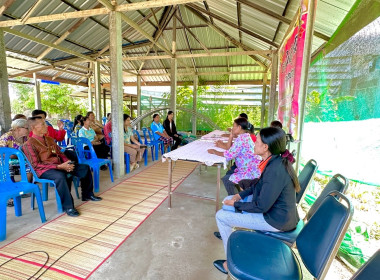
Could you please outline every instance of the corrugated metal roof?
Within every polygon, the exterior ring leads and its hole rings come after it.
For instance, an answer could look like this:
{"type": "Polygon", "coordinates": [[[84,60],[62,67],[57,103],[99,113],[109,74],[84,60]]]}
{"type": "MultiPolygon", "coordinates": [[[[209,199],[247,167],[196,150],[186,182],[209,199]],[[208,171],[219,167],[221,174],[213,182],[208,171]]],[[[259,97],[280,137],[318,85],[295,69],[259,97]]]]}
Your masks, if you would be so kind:
{"type": "MultiPolygon", "coordinates": [[[[266,50],[273,49],[281,43],[288,28],[288,24],[252,7],[256,5],[282,16],[288,21],[292,20],[298,8],[300,0],[207,0],[208,11],[220,19],[211,17],[215,25],[248,49],[259,50],[266,50]],[[240,20],[243,31],[239,32],[233,25],[239,25],[237,5],[241,6],[240,20]],[[265,39],[267,42],[260,40],[257,36],[265,39]]],[[[185,30],[181,22],[177,19],[177,54],[188,54],[190,49],[192,54],[205,53],[202,43],[213,53],[242,51],[241,47],[236,47],[217,32],[210,27],[206,27],[206,23],[193,13],[187,6],[179,5],[178,16],[191,31],[185,30]]],[[[206,81],[219,81],[228,78],[232,81],[261,81],[264,75],[260,73],[243,73],[226,75],[217,73],[232,72],[257,71],[262,70],[252,58],[246,55],[224,57],[202,57],[179,59],[178,64],[178,73],[190,73],[194,71],[194,62],[198,73],[216,73],[215,75],[202,75],[201,78],[206,81]]],[[[98,15],[87,19],[69,35],[60,45],[73,51],[96,57],[96,53],[109,44],[108,15],[98,15]]],[[[315,25],[315,31],[329,37],[333,34],[356,0],[332,0],[330,1],[318,1],[315,25]]],[[[58,21],[37,23],[12,27],[13,29],[42,40],[53,43],[68,30],[74,26],[80,19],[68,19],[58,21]]],[[[90,9],[101,6],[97,0],[49,0],[38,6],[31,17],[90,9]]],[[[29,40],[5,32],[5,41],[7,50],[17,53],[27,54],[31,57],[38,57],[47,47],[29,40]]],[[[170,59],[144,61],[142,74],[144,82],[170,82],[170,75],[161,75],[170,72],[170,59]]],[[[22,18],[32,6],[34,1],[16,0],[11,6],[6,9],[0,20],[4,21],[22,18]]],[[[23,68],[31,70],[42,67],[47,63],[27,62],[8,57],[7,62],[9,66],[8,70],[10,75],[21,73],[23,68]]],[[[138,25],[152,37],[156,32],[157,25],[156,18],[159,22],[169,7],[163,7],[153,16],[138,25]]],[[[129,45],[147,41],[146,37],[137,31],[132,29],[123,37],[123,45],[129,45]]],[[[169,50],[171,47],[173,22],[171,20],[157,42],[169,50]]],[[[71,66],[67,68],[72,72],[78,71],[78,75],[71,73],[61,73],[60,78],[71,80],[74,84],[81,79],[82,71],[88,74],[88,70],[79,67],[71,66]]],[[[43,59],[48,63],[74,56],[59,50],[53,49],[43,59]]],[[[149,15],[153,9],[145,9],[138,11],[123,12],[125,15],[136,23],[143,21],[144,16],[149,15]]],[[[145,46],[132,49],[128,47],[125,51],[125,56],[145,56],[150,46],[145,46]]],[[[123,70],[135,72],[142,66],[142,61],[123,61],[123,70]]],[[[195,7],[206,20],[210,20],[206,7],[203,2],[194,2],[190,6],[195,7]]],[[[313,42],[313,51],[317,50],[326,41],[314,35],[313,42]]],[[[39,74],[54,77],[58,72],[52,69],[40,72],[39,74]]],[[[151,50],[150,55],[163,55],[167,53],[156,47],[151,50]]],[[[125,82],[135,82],[136,78],[126,72],[123,78],[125,82]]],[[[256,54],[256,59],[269,65],[270,60],[256,54]]],[[[179,75],[178,80],[183,81],[192,79],[191,76],[179,75]]],[[[109,83],[109,75],[102,75],[102,83],[109,83]]],[[[122,32],[129,29],[129,25],[122,21],[122,32]]],[[[102,71],[109,72],[109,66],[102,64],[102,71]]],[[[118,0],[118,4],[126,4],[133,1],[118,0]]],[[[87,63],[83,63],[79,61],[77,65],[88,67],[87,63]]],[[[108,58],[107,52],[98,58],[108,58]]],[[[87,84],[87,78],[81,82],[87,84]]]]}

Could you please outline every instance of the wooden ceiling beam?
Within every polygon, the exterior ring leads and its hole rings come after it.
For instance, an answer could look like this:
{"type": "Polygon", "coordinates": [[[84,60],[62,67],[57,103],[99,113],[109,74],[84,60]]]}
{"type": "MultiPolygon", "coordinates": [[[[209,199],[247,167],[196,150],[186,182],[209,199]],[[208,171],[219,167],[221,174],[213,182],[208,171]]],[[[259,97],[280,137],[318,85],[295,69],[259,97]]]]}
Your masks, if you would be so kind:
{"type": "Polygon", "coordinates": [[[45,40],[39,39],[27,34],[25,34],[16,30],[8,28],[3,28],[3,31],[22,38],[53,48],[67,53],[87,60],[94,61],[94,59],[89,56],[81,54],[81,53],[73,51],[68,48],[59,46],[45,40]]]}
{"type": "MultiPolygon", "coordinates": [[[[237,13],[238,27],[241,28],[242,24],[241,19],[241,5],[239,1],[237,4],[237,13]]],[[[242,42],[242,33],[240,29],[239,28],[239,40],[241,44],[242,42]]]]}
{"type": "Polygon", "coordinates": [[[213,18],[218,20],[226,24],[251,36],[273,47],[278,48],[279,46],[275,43],[274,43],[270,40],[243,27],[240,27],[236,24],[214,13],[208,11],[199,7],[196,5],[189,3],[190,4],[186,4],[186,6],[190,7],[200,12],[213,17],[213,18]]]}
{"type": "MultiPolygon", "coordinates": [[[[187,25],[187,28],[193,29],[200,28],[204,28],[209,26],[205,24],[199,24],[197,25],[187,25]]],[[[169,31],[173,29],[173,27],[168,27],[164,29],[167,31],[169,31]]],[[[183,29],[183,27],[179,26],[177,26],[176,29],[183,29]]]]}
{"type": "MultiPolygon", "coordinates": [[[[9,27],[34,23],[38,23],[56,21],[78,18],[88,17],[102,15],[107,15],[110,11],[106,8],[99,8],[97,9],[93,9],[71,12],[56,14],[47,15],[43,16],[32,17],[23,22],[19,19],[15,20],[4,21],[0,22],[0,27],[9,27]]],[[[198,2],[201,0],[153,0],[149,1],[143,1],[127,4],[119,5],[115,7],[115,11],[121,12],[134,11],[144,9],[155,8],[164,6],[177,5],[189,3],[194,2],[198,2]]]]}
{"type": "MultiPolygon", "coordinates": [[[[179,10],[179,14],[181,18],[180,20],[178,17],[177,17],[180,21],[182,25],[184,34],[185,36],[186,41],[188,48],[189,53],[192,54],[192,51],[188,37],[185,25],[181,19],[182,19],[182,15],[180,9],[177,10],[179,10]]],[[[197,71],[196,62],[195,64],[195,59],[193,58],[191,58],[191,61],[193,65],[194,73],[198,72],[197,71]]],[[[178,71],[178,66],[177,69],[178,71]]]]}
{"type": "MultiPolygon", "coordinates": [[[[216,32],[222,36],[230,42],[235,46],[244,50],[245,51],[250,51],[253,49],[241,43],[227,33],[219,27],[213,24],[209,21],[199,12],[191,7],[186,5],[186,8],[190,10],[196,16],[203,21],[216,32]]],[[[250,56],[251,58],[262,67],[267,70],[267,66],[262,62],[255,56],[254,55],[250,56]]]]}
{"type": "MultiPolygon", "coordinates": [[[[279,21],[288,25],[291,24],[291,20],[287,19],[287,18],[261,6],[257,4],[253,1],[243,0],[235,0],[236,2],[241,3],[256,10],[261,12],[266,15],[271,17],[274,19],[279,20],[279,21]]],[[[319,38],[326,41],[329,41],[330,37],[323,34],[317,31],[314,31],[314,35],[319,38]]]]}
{"type": "MultiPolygon", "coordinates": [[[[190,54],[176,54],[175,57],[179,59],[197,57],[213,57],[228,56],[249,55],[255,55],[259,54],[261,55],[270,54],[274,52],[271,50],[259,50],[257,51],[249,51],[227,52],[210,53],[190,54]]],[[[123,57],[123,61],[134,61],[145,60],[166,59],[170,59],[174,57],[171,55],[157,55],[155,56],[135,56],[123,57]]],[[[105,62],[109,61],[109,57],[105,59],[99,59],[100,62],[105,62]]]]}
{"type": "MultiPolygon", "coordinates": [[[[180,76],[197,76],[195,75],[204,76],[208,76],[213,75],[217,76],[222,75],[230,75],[255,74],[264,74],[267,72],[265,71],[220,71],[218,72],[195,72],[197,73],[192,72],[188,73],[184,73],[178,72],[177,75],[180,76]]],[[[140,74],[140,76],[147,77],[155,77],[166,76],[170,76],[170,73],[158,73],[154,74],[149,73],[145,74],[140,74]]]]}
{"type": "MultiPolygon", "coordinates": [[[[229,85],[262,85],[263,83],[262,79],[260,80],[249,80],[231,81],[229,85]]],[[[153,82],[147,81],[145,86],[170,86],[170,81],[160,82],[153,82]]],[[[224,85],[223,81],[206,81],[201,85],[224,85]]],[[[177,86],[182,86],[189,85],[189,81],[177,81],[177,86]]],[[[123,86],[137,86],[137,82],[124,82],[123,86]]],[[[111,87],[109,83],[105,83],[101,85],[104,87],[107,88],[111,87]]],[[[269,81],[270,80],[266,81],[269,82],[269,81]]]]}
{"type": "Polygon", "coordinates": [[[0,16],[2,15],[5,10],[7,10],[7,8],[11,6],[15,0],[6,0],[0,7],[0,16]]]}
{"type": "Polygon", "coordinates": [[[210,52],[209,50],[197,37],[186,25],[182,20],[180,17],[176,16],[176,17],[184,27],[193,37],[201,46],[206,52],[210,52]]]}

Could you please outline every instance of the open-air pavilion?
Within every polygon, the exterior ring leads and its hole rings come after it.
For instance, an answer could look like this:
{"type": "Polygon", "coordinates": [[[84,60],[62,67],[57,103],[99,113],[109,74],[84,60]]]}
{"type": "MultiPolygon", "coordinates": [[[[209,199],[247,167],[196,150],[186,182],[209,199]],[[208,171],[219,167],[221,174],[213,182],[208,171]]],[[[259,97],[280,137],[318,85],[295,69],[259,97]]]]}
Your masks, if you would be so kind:
{"type": "MultiPolygon", "coordinates": [[[[301,0],[264,1],[242,0],[157,0],[145,1],[117,0],[58,0],[44,1],[2,0],[0,5],[0,123],[2,132],[9,130],[11,119],[8,83],[25,83],[17,77],[34,78],[36,108],[42,109],[39,90],[40,79],[88,87],[89,110],[94,112],[99,119],[106,114],[105,103],[106,98],[110,99],[113,122],[112,132],[113,168],[116,184],[110,184],[105,174],[101,174],[101,193],[123,183],[126,178],[133,180],[133,176],[125,176],[123,142],[122,112],[123,98],[131,101],[137,116],[141,116],[141,86],[170,86],[170,108],[176,112],[176,87],[187,84],[193,85],[193,132],[196,132],[196,100],[198,83],[209,85],[261,85],[261,127],[267,126],[274,118],[277,106],[279,50],[291,27],[298,18],[301,0]],[[125,94],[122,86],[134,86],[137,90],[137,96],[125,94]]],[[[212,169],[201,173],[197,171],[178,175],[180,179],[187,178],[174,198],[174,209],[169,211],[160,202],[149,215],[154,217],[132,231],[137,231],[128,238],[137,242],[123,244],[110,259],[106,252],[105,264],[96,271],[92,268],[82,274],[78,271],[78,279],[192,279],[220,279],[220,274],[212,269],[212,261],[224,252],[218,242],[209,236],[214,230],[214,197],[215,173],[212,169]],[[168,228],[173,232],[165,234],[167,220],[172,224],[168,228]],[[137,257],[127,255],[131,252],[137,257]]],[[[309,64],[319,55],[328,54],[362,28],[377,18],[380,11],[378,1],[331,0],[325,1],[310,0],[309,17],[305,40],[304,63],[300,79],[300,121],[298,139],[302,141],[302,127],[305,101],[307,92],[309,64]]],[[[10,242],[40,226],[38,217],[27,210],[22,218],[13,219],[9,228],[10,242]],[[18,234],[18,227],[24,227],[18,234]]],[[[48,221],[56,218],[54,199],[47,203],[48,221]]],[[[75,278],[71,269],[69,274],[61,273],[68,279],[75,278]]],[[[146,169],[149,175],[149,168],[155,168],[152,162],[146,169]]],[[[23,208],[27,209],[29,202],[24,201],[23,208]]],[[[335,273],[328,279],[337,279],[335,273]]],[[[192,172],[195,167],[186,166],[192,172]]],[[[136,124],[142,119],[137,117],[136,124]]]]}

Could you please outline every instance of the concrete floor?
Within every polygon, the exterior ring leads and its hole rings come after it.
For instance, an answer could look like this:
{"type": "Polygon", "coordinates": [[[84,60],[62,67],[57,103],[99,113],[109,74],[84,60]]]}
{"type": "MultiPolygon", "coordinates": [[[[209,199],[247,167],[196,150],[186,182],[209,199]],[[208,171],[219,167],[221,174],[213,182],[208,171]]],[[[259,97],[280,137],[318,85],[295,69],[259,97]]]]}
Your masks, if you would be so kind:
{"type": "MultiPolygon", "coordinates": [[[[217,229],[215,222],[215,202],[201,197],[215,199],[216,183],[216,168],[210,167],[205,171],[203,165],[201,174],[198,167],[178,188],[172,197],[172,208],[168,210],[166,201],[133,233],[103,265],[87,279],[93,280],[160,279],[206,280],[227,279],[225,275],[216,270],[213,266],[213,261],[217,259],[225,259],[222,243],[212,235],[217,229]]],[[[30,199],[26,197],[23,201],[23,217],[15,217],[12,208],[8,208],[7,239],[0,243],[3,246],[41,226],[38,213],[30,210],[30,199]]],[[[349,279],[350,274],[344,266],[338,261],[334,261],[326,278],[331,280],[344,279],[349,279]]],[[[54,190],[50,188],[48,201],[44,203],[47,221],[51,220],[58,216],[56,208],[54,190]]],[[[127,178],[134,173],[116,181],[113,185],[109,179],[109,171],[101,171],[101,193],[115,184],[127,178]]],[[[222,183],[221,197],[222,199],[226,194],[222,183]]],[[[79,205],[82,201],[75,199],[75,204],[79,205]]],[[[146,167],[140,167],[138,171],[142,170],[146,167]]],[[[306,275],[304,279],[312,279],[306,275]]],[[[149,162],[148,167],[153,163],[149,162]]]]}

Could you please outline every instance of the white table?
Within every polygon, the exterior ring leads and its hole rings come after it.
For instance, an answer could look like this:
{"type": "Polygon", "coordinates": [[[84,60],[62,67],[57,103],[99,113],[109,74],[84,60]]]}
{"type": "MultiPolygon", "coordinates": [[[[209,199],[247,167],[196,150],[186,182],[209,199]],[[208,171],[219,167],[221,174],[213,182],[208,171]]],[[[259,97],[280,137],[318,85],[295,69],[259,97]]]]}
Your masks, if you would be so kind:
{"type": "Polygon", "coordinates": [[[172,183],[172,160],[176,161],[177,160],[193,161],[202,163],[208,166],[217,166],[218,169],[217,174],[216,207],[216,212],[219,208],[220,201],[220,194],[221,167],[227,168],[227,162],[225,157],[221,157],[213,154],[209,154],[206,150],[213,149],[224,152],[224,149],[219,148],[215,147],[214,141],[209,141],[197,140],[175,150],[165,154],[161,157],[163,162],[168,160],[168,175],[169,179],[168,190],[168,204],[169,210],[171,207],[172,183]]]}

